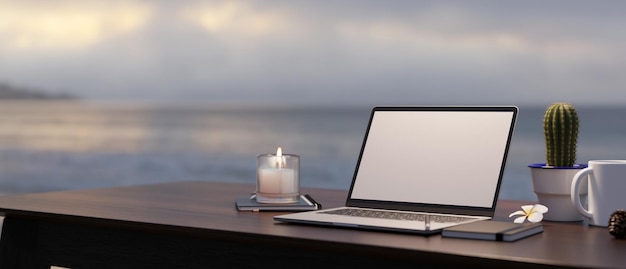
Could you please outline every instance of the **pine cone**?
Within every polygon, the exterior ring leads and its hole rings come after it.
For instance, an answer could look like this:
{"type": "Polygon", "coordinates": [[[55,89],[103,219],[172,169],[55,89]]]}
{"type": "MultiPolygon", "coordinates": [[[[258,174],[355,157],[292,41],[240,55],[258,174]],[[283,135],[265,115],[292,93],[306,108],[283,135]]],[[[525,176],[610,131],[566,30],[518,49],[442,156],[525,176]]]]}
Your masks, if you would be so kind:
{"type": "Polygon", "coordinates": [[[612,214],[609,220],[609,226],[608,224],[609,233],[615,237],[621,239],[622,239],[626,238],[626,213],[623,209],[619,209],[613,213],[612,214]]]}

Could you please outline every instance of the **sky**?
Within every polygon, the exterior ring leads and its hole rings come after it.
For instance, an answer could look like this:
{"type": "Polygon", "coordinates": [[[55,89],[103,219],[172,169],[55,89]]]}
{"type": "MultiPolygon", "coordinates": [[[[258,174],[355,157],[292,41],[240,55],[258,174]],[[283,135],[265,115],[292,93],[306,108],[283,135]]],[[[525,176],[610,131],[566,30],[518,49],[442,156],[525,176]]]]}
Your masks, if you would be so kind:
{"type": "Polygon", "coordinates": [[[542,104],[563,101],[581,105],[626,105],[626,15],[626,1],[511,1],[379,1],[357,0],[323,1],[274,0],[252,1],[170,1],[0,0],[0,81],[18,86],[75,94],[89,100],[159,102],[251,102],[325,104],[542,104]]]}

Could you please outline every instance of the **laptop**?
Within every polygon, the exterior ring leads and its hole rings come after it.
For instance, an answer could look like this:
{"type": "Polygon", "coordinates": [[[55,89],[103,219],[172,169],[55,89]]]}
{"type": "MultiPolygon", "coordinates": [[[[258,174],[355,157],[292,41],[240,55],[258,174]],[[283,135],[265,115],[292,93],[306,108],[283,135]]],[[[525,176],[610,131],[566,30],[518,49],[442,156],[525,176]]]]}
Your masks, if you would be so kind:
{"type": "Polygon", "coordinates": [[[343,227],[422,234],[436,234],[445,228],[465,223],[490,219],[493,217],[518,112],[518,108],[514,106],[422,106],[394,107],[373,107],[346,202],[343,207],[274,216],[274,220],[281,222],[343,227]]]}

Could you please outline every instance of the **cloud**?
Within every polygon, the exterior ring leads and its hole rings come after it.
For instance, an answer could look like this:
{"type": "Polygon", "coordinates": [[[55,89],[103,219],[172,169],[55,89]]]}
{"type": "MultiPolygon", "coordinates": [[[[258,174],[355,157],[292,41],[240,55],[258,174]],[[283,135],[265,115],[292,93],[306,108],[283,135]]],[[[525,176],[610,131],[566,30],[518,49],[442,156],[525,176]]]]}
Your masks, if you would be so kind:
{"type": "Polygon", "coordinates": [[[256,10],[251,6],[245,2],[229,1],[224,2],[208,2],[200,3],[181,8],[179,15],[184,19],[199,24],[209,32],[214,34],[225,35],[232,33],[243,35],[257,36],[279,31],[282,28],[289,27],[283,17],[286,14],[279,14],[278,10],[262,11],[256,10]]]}
{"type": "Polygon", "coordinates": [[[0,34],[8,50],[24,50],[71,49],[80,48],[100,42],[108,37],[128,33],[136,30],[145,24],[150,15],[150,7],[144,4],[133,2],[125,2],[113,1],[109,2],[75,1],[53,2],[47,1],[37,2],[15,1],[0,2],[0,34]]]}
{"type": "Polygon", "coordinates": [[[8,19],[0,14],[0,75],[0,80],[42,88],[66,89],[92,98],[181,101],[239,101],[339,103],[457,103],[470,102],[545,103],[553,100],[604,103],[616,102],[626,80],[622,74],[626,69],[625,36],[617,34],[626,20],[620,13],[626,3],[618,2],[591,3],[584,1],[551,2],[535,1],[478,2],[456,1],[397,1],[392,4],[375,1],[200,1],[46,2],[25,6],[19,1],[9,1],[2,4],[8,19]],[[46,29],[46,15],[59,22],[58,32],[46,29]],[[75,27],[72,21],[86,21],[75,27]],[[9,27],[7,21],[20,27],[9,27]]]}

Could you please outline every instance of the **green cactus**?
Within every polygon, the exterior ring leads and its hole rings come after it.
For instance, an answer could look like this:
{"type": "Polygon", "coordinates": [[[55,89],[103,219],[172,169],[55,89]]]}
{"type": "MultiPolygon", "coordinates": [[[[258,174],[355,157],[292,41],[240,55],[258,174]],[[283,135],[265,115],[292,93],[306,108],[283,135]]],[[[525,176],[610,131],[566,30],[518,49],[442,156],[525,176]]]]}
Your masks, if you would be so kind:
{"type": "Polygon", "coordinates": [[[572,104],[566,103],[552,103],[547,109],[545,113],[543,123],[546,146],[547,166],[570,167],[574,166],[576,159],[576,150],[579,125],[579,119],[575,108],[572,104]]]}

